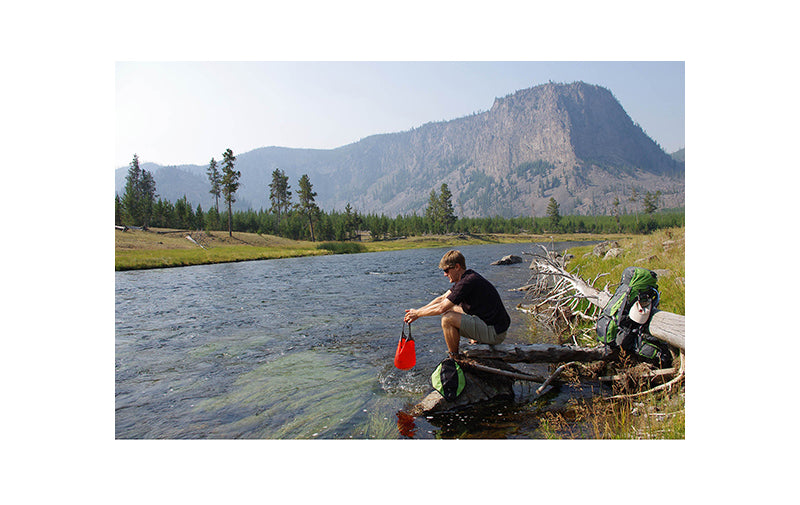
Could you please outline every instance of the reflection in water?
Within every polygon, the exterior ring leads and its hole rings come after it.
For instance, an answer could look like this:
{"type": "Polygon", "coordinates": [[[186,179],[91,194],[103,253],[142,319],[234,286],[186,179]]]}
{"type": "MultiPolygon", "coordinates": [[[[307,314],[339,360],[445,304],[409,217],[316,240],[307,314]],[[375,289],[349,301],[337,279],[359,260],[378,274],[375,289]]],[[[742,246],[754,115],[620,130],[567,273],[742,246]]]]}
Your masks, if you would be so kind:
{"type": "Polygon", "coordinates": [[[409,414],[403,411],[399,411],[396,413],[397,419],[397,424],[398,430],[403,437],[410,438],[414,438],[417,430],[415,423],[415,418],[409,414]]]}

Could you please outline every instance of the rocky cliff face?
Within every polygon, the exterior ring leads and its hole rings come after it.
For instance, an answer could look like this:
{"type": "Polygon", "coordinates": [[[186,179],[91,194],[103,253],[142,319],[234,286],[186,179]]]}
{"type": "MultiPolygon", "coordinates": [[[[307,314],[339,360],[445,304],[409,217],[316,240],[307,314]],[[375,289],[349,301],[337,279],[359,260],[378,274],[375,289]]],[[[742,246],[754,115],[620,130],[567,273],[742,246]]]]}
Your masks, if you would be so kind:
{"type": "MultiPolygon", "coordinates": [[[[360,211],[393,215],[413,212],[422,213],[431,190],[446,182],[452,192],[456,214],[462,217],[544,215],[550,196],[559,202],[562,214],[610,213],[615,196],[632,211],[632,204],[626,202],[631,192],[662,191],[661,207],[684,206],[684,164],[671,158],[634,123],[608,89],[580,82],[570,84],[549,83],[496,99],[489,111],[449,121],[427,124],[405,132],[372,136],[355,143],[332,150],[311,150],[268,147],[237,155],[237,167],[242,173],[239,199],[255,208],[268,207],[267,195],[273,169],[282,168],[295,187],[300,176],[307,172],[318,194],[317,201],[323,209],[342,209],[349,202],[360,211]]],[[[159,194],[174,201],[160,184],[157,170],[155,174],[159,194]]],[[[187,171],[194,171],[204,178],[205,167],[187,167],[187,171]]]]}

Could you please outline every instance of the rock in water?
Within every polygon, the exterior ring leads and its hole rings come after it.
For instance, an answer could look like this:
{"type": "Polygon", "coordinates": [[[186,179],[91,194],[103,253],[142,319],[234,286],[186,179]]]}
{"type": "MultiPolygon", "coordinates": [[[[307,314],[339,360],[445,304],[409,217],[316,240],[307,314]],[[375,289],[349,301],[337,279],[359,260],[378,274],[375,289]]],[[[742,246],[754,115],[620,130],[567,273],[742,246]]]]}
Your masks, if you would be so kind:
{"type": "Polygon", "coordinates": [[[522,262],[522,258],[518,256],[514,255],[508,255],[499,260],[491,263],[491,265],[506,265],[520,263],[522,262]]]}

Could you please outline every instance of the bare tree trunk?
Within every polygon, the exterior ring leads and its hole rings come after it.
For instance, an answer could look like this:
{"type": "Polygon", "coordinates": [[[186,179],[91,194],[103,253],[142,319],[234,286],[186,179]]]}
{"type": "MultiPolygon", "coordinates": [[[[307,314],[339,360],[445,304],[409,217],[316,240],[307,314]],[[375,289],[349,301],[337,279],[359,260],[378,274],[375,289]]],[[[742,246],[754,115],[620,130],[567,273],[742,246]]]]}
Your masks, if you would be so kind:
{"type": "Polygon", "coordinates": [[[232,205],[230,199],[228,202],[228,225],[229,237],[232,237],[232,205]]]}

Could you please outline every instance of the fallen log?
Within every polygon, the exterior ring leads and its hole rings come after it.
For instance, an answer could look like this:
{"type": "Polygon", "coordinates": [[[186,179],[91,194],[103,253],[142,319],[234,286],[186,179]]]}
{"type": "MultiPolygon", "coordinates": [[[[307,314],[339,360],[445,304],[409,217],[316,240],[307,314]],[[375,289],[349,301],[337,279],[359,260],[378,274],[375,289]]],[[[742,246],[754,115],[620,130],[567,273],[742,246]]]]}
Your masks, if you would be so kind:
{"type": "Polygon", "coordinates": [[[196,241],[191,235],[186,235],[188,236],[184,237],[196,245],[200,246],[202,249],[206,249],[205,246],[204,246],[196,241]]]}
{"type": "Polygon", "coordinates": [[[668,312],[656,310],[653,314],[648,327],[650,334],[659,339],[681,350],[685,351],[685,316],[668,312]]]}
{"type": "Polygon", "coordinates": [[[513,345],[509,344],[502,344],[491,346],[481,344],[461,351],[466,357],[476,359],[498,359],[508,363],[557,363],[569,361],[595,361],[611,359],[613,352],[608,346],[584,347],[568,345],[540,344],[513,345]]]}

